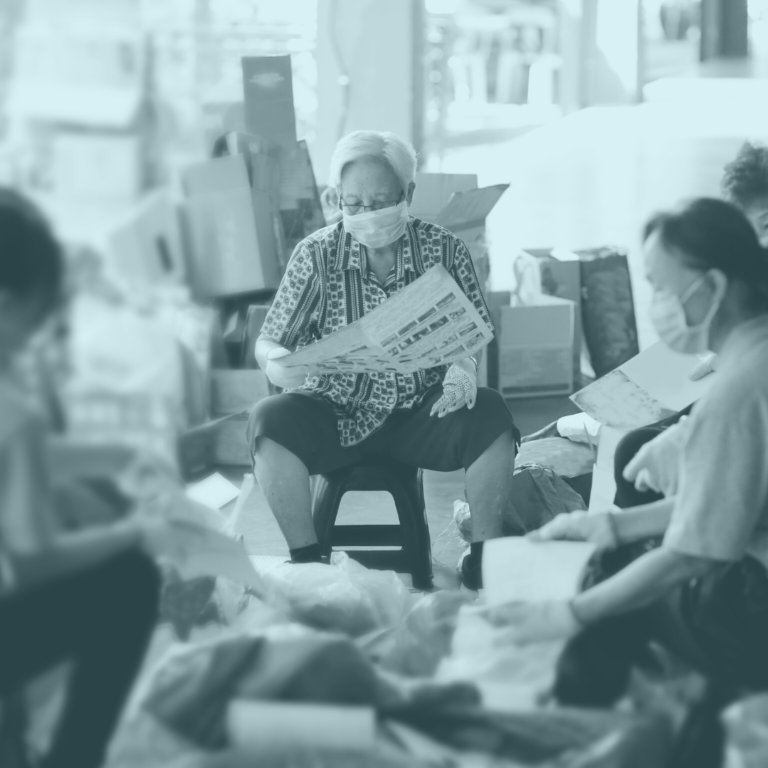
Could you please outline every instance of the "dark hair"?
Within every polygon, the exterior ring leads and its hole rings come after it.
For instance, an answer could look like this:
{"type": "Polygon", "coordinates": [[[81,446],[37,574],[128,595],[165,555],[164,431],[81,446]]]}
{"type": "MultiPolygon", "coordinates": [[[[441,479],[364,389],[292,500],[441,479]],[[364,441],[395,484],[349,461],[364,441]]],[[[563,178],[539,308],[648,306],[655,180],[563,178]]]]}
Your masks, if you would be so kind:
{"type": "Polygon", "coordinates": [[[15,190],[0,187],[0,288],[20,298],[42,298],[46,303],[46,309],[57,301],[60,294],[64,271],[62,251],[45,218],[35,205],[15,190]]]}
{"type": "Polygon", "coordinates": [[[735,159],[726,165],[721,185],[724,195],[730,200],[743,209],[748,208],[757,202],[768,201],[768,146],[746,142],[741,147],[735,159]]]}
{"type": "Polygon", "coordinates": [[[643,231],[643,241],[658,232],[664,244],[677,250],[691,267],[704,270],[718,269],[731,279],[739,279],[752,289],[752,297],[758,306],[768,306],[768,251],[761,246],[754,229],[741,210],[729,202],[712,198],[699,198],[688,202],[672,212],[657,213],[648,220],[643,231]]]}

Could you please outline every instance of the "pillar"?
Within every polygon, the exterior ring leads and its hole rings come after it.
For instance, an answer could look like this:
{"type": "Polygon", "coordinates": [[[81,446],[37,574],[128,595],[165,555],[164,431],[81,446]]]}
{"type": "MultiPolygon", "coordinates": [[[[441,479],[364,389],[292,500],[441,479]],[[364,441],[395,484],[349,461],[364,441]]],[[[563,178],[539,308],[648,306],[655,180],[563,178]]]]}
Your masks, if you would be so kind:
{"type": "Polygon", "coordinates": [[[318,39],[317,43],[318,93],[317,129],[311,152],[318,183],[327,182],[329,161],[334,147],[341,135],[359,129],[391,131],[411,142],[419,152],[422,138],[423,82],[422,71],[423,3],[418,0],[321,0],[318,4],[318,39]]]}

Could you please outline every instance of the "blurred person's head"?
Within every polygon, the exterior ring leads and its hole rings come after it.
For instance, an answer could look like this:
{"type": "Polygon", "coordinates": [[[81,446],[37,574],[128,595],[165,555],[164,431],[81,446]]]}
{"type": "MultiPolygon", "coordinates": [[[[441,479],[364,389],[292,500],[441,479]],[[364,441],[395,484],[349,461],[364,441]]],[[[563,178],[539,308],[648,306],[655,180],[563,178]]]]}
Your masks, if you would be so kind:
{"type": "Polygon", "coordinates": [[[62,250],[43,215],[29,200],[14,190],[0,187],[0,366],[24,346],[31,336],[59,304],[64,270],[62,250]]]}
{"type": "Polygon", "coordinates": [[[735,159],[726,165],[722,185],[723,192],[728,200],[739,207],[745,214],[756,231],[762,245],[768,248],[768,146],[756,143],[744,142],[735,159]]]}
{"type": "Polygon", "coordinates": [[[345,136],[338,142],[331,159],[329,184],[337,191],[346,229],[364,245],[374,248],[386,247],[403,235],[408,218],[407,209],[411,202],[415,187],[416,153],[412,146],[391,132],[355,131],[345,136]]]}
{"type": "Polygon", "coordinates": [[[755,231],[741,210],[726,201],[709,198],[699,198],[686,203],[675,210],[656,214],[646,223],[643,234],[646,275],[654,290],[651,317],[660,338],[671,348],[682,353],[699,353],[709,350],[718,352],[725,339],[737,325],[755,316],[768,313],[768,252],[760,245],[755,231]]]}

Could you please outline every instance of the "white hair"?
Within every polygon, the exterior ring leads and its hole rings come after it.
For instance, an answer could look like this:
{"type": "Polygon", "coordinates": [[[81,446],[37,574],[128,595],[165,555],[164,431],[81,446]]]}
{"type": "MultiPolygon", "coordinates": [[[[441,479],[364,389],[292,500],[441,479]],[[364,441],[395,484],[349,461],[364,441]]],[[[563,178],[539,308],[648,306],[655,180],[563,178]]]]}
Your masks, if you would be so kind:
{"type": "Polygon", "coordinates": [[[337,144],[331,158],[330,169],[329,186],[338,190],[340,186],[342,173],[348,164],[366,158],[372,158],[385,162],[390,166],[400,182],[404,192],[408,190],[409,185],[414,182],[417,162],[417,154],[413,146],[393,133],[365,130],[359,130],[350,133],[341,138],[337,144]]]}

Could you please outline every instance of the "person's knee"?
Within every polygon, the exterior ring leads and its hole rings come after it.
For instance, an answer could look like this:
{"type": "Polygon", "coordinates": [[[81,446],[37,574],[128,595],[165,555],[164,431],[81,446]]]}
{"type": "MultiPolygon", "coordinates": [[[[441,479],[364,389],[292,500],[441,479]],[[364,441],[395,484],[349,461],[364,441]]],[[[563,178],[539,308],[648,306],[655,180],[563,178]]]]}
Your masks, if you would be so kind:
{"type": "Polygon", "coordinates": [[[251,411],[246,429],[247,440],[253,451],[262,450],[270,436],[286,432],[291,433],[295,431],[294,426],[300,428],[302,417],[301,409],[295,399],[286,395],[274,395],[258,402],[251,411]]]}
{"type": "Polygon", "coordinates": [[[483,435],[495,433],[499,436],[507,433],[511,436],[513,451],[515,445],[520,444],[519,431],[516,426],[510,411],[502,395],[497,391],[487,388],[479,388],[477,392],[477,399],[474,409],[462,409],[461,413],[465,422],[466,429],[483,435]]]}

